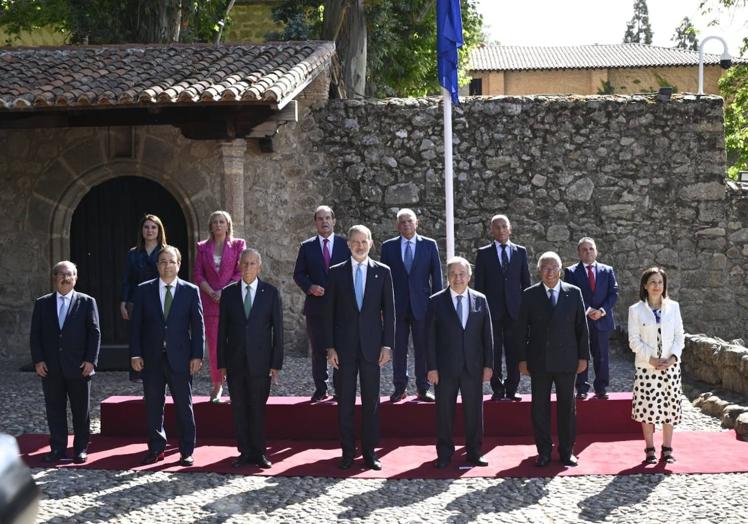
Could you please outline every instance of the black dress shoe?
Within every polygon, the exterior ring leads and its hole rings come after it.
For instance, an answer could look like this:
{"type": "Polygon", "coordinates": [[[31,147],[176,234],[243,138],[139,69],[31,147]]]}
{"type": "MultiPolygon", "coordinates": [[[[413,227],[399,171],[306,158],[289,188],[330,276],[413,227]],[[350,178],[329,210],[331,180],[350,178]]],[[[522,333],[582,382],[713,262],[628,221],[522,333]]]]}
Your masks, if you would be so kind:
{"type": "Polygon", "coordinates": [[[589,394],[585,392],[581,392],[576,394],[576,399],[579,400],[583,400],[587,399],[588,395],[589,394]]]}
{"type": "Polygon", "coordinates": [[[64,460],[68,458],[64,450],[53,450],[42,457],[42,461],[46,463],[50,463],[59,461],[64,460]]]}
{"type": "Polygon", "coordinates": [[[343,456],[340,461],[338,467],[342,470],[347,470],[351,468],[353,464],[353,457],[343,456]]]}
{"type": "Polygon", "coordinates": [[[435,462],[434,464],[435,468],[440,469],[444,469],[448,467],[450,463],[450,458],[438,458],[435,462]]]}
{"type": "Polygon", "coordinates": [[[594,397],[595,399],[600,400],[607,400],[609,399],[609,395],[607,393],[603,392],[601,393],[596,393],[594,397]]]}
{"type": "Polygon", "coordinates": [[[190,455],[182,455],[180,459],[179,463],[181,466],[188,467],[193,466],[194,462],[194,458],[190,455]]]}
{"type": "Polygon", "coordinates": [[[156,452],[148,451],[142,460],[141,464],[146,465],[153,464],[159,461],[164,461],[164,452],[156,452]]]}
{"type": "Polygon", "coordinates": [[[483,467],[488,466],[488,463],[483,456],[477,455],[469,455],[467,458],[467,462],[472,465],[474,466],[483,467]]]}
{"type": "Polygon", "coordinates": [[[240,454],[232,463],[232,467],[235,468],[239,468],[244,466],[250,463],[251,459],[249,455],[244,454],[240,454]]]}
{"type": "Polygon", "coordinates": [[[73,463],[76,464],[82,464],[86,463],[87,459],[87,453],[86,451],[83,451],[76,453],[73,459],[73,463]]]}
{"type": "Polygon", "coordinates": [[[328,396],[326,392],[326,390],[316,389],[312,396],[311,397],[311,402],[319,402],[326,399],[328,396]]]}
{"type": "Polygon", "coordinates": [[[418,393],[417,398],[419,401],[426,402],[435,402],[435,397],[433,391],[432,393],[429,389],[425,389],[423,390],[419,390],[418,393]]]}
{"type": "Polygon", "coordinates": [[[397,402],[406,399],[407,395],[407,388],[397,387],[393,393],[391,394],[390,399],[391,402],[397,402]]]}
{"type": "Polygon", "coordinates": [[[491,400],[494,401],[500,401],[504,399],[504,393],[502,392],[494,392],[491,397],[491,400]]]}
{"type": "Polygon", "coordinates": [[[272,467],[272,463],[269,460],[266,455],[262,454],[255,459],[254,463],[259,467],[263,469],[268,469],[272,467]]]}
{"type": "Polygon", "coordinates": [[[535,462],[535,466],[538,467],[543,467],[547,466],[550,462],[550,456],[546,455],[538,455],[535,462]]]}
{"type": "Polygon", "coordinates": [[[517,402],[522,401],[522,397],[519,395],[515,393],[511,394],[507,394],[506,399],[509,400],[517,402]]]}
{"type": "Polygon", "coordinates": [[[576,467],[578,464],[578,460],[576,456],[572,454],[567,457],[563,457],[561,458],[561,462],[564,466],[571,467],[576,467]]]}
{"type": "Polygon", "coordinates": [[[382,469],[382,465],[379,459],[374,455],[373,456],[365,457],[364,462],[367,468],[372,470],[379,471],[382,469]]]}

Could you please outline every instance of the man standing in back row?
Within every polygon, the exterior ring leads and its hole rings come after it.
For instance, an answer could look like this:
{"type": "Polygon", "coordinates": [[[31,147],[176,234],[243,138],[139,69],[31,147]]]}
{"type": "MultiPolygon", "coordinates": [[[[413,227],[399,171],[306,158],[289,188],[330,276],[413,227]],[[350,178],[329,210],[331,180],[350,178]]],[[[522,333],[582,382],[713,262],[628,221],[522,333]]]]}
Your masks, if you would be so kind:
{"type": "Polygon", "coordinates": [[[429,390],[426,361],[426,312],[430,296],[442,289],[442,274],[437,243],[432,239],[417,234],[418,220],[414,211],[404,208],[397,213],[397,229],[401,235],[383,242],[381,250],[381,262],[390,267],[393,281],[396,313],[395,342],[393,357],[393,379],[394,391],[390,398],[393,403],[406,398],[408,381],[407,366],[408,342],[412,332],[415,366],[415,378],[418,401],[434,402],[435,398],[429,390]]]}
{"type": "MultiPolygon", "coordinates": [[[[596,399],[608,399],[607,388],[609,384],[608,343],[609,334],[615,327],[613,311],[618,295],[618,287],[613,267],[596,262],[598,253],[593,238],[585,237],[579,240],[577,250],[580,259],[579,263],[565,268],[565,281],[580,288],[584,300],[590,339],[590,346],[595,374],[593,386],[596,399]]],[[[577,399],[583,400],[587,397],[590,387],[587,368],[577,376],[576,383],[577,399]]]]}
{"type": "Polygon", "coordinates": [[[491,232],[495,241],[477,251],[475,266],[475,289],[487,296],[493,327],[494,352],[493,374],[491,380],[493,394],[491,400],[522,400],[516,393],[520,379],[514,345],[515,337],[515,324],[519,314],[523,290],[531,285],[526,248],[510,242],[511,225],[507,216],[499,214],[491,218],[491,232]],[[506,379],[502,379],[502,359],[506,365],[506,379]]]}

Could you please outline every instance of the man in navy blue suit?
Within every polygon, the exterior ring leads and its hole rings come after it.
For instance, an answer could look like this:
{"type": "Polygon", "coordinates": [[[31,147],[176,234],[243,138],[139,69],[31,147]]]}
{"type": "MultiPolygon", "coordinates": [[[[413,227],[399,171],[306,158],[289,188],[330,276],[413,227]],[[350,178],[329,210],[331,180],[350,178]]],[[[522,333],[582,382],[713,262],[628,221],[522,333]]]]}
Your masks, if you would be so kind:
{"type": "Polygon", "coordinates": [[[516,393],[520,378],[515,348],[515,326],[519,313],[523,290],[531,285],[528,263],[527,251],[524,247],[513,243],[509,240],[512,232],[510,221],[506,215],[495,215],[491,220],[491,231],[494,241],[478,250],[475,265],[475,289],[486,295],[491,313],[494,335],[494,363],[491,384],[493,392],[492,400],[522,400],[516,393]],[[506,379],[502,378],[502,359],[506,365],[506,379]]]}
{"type": "MultiPolygon", "coordinates": [[[[318,234],[301,243],[296,261],[293,277],[296,283],[306,295],[303,313],[306,318],[306,325],[311,351],[312,373],[315,385],[315,390],[311,397],[312,403],[327,399],[327,388],[328,370],[326,356],[326,348],[323,341],[323,313],[325,309],[327,279],[329,268],[350,258],[351,253],[344,237],[333,234],[336,221],[334,211],[328,206],[318,206],[314,213],[314,223],[318,234]]],[[[333,385],[337,393],[337,371],[333,369],[333,385]]]]}
{"type": "Polygon", "coordinates": [[[173,399],[180,433],[180,465],[191,466],[196,439],[195,421],[192,405],[192,375],[201,369],[204,352],[204,319],[198,288],[192,284],[177,278],[181,262],[181,254],[175,246],[165,246],[160,253],[157,263],[159,278],[144,282],[137,287],[132,316],[130,348],[131,364],[134,370],[142,373],[148,428],[148,451],[143,460],[142,464],[152,464],[163,459],[167,439],[163,424],[166,384],[173,399]]]}
{"type": "Polygon", "coordinates": [[[238,282],[233,282],[224,288],[221,295],[218,335],[217,366],[223,377],[228,381],[232,410],[240,455],[232,464],[236,468],[252,463],[264,469],[272,466],[267,456],[264,435],[264,415],[272,379],[274,383],[278,383],[283,360],[283,322],[281,297],[277,288],[258,279],[262,264],[260,252],[248,247],[242,252],[239,263],[243,278],[238,282]]]}
{"type": "Polygon", "coordinates": [[[95,299],[74,289],[77,279],[77,268],[70,260],[56,263],[52,271],[56,292],[42,296],[35,301],[32,317],[30,337],[30,347],[36,374],[41,377],[50,436],[50,452],[43,457],[44,462],[53,462],[67,458],[66,453],[68,439],[67,414],[67,402],[70,401],[74,433],[74,463],[81,464],[87,461],[87,448],[90,436],[90,381],[96,367],[100,346],[99,316],[95,299]]]}
{"type": "Polygon", "coordinates": [[[369,258],[369,253],[373,243],[370,230],[363,225],[355,225],[348,230],[348,244],[353,256],[344,262],[330,268],[328,281],[325,320],[325,342],[330,363],[339,371],[338,416],[342,450],[341,469],[348,469],[352,466],[355,453],[355,405],[357,376],[360,376],[360,385],[362,409],[361,426],[362,431],[361,440],[364,463],[369,469],[380,470],[382,466],[374,451],[379,439],[379,421],[378,416],[380,377],[380,368],[391,359],[391,349],[394,342],[395,318],[392,278],[388,267],[369,258]]]}
{"type": "MultiPolygon", "coordinates": [[[[608,399],[607,388],[609,384],[609,334],[615,327],[613,311],[618,295],[618,287],[613,267],[596,262],[598,253],[594,239],[585,237],[579,240],[577,250],[581,262],[565,268],[565,281],[580,288],[584,300],[590,339],[590,346],[595,374],[593,385],[596,399],[608,399]]],[[[576,383],[577,399],[586,399],[590,388],[587,368],[577,376],[576,383]]]]}
{"type": "Polygon", "coordinates": [[[393,403],[406,398],[408,381],[407,364],[408,343],[411,333],[413,341],[417,398],[422,401],[434,402],[435,398],[429,389],[426,365],[426,312],[430,296],[442,289],[442,272],[437,243],[432,239],[417,234],[418,220],[413,210],[405,208],[397,212],[397,229],[401,235],[383,242],[381,249],[381,262],[390,267],[394,288],[396,317],[395,336],[395,343],[393,355],[393,379],[394,391],[390,398],[393,403]]]}

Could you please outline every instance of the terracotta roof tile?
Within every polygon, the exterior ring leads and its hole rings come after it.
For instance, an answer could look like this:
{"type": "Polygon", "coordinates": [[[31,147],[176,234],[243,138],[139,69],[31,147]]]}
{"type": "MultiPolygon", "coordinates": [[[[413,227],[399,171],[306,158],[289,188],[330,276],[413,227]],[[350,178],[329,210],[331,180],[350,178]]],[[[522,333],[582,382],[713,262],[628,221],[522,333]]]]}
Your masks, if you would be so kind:
{"type": "Polygon", "coordinates": [[[284,42],[284,43],[220,45],[140,45],[67,47],[57,48],[0,48],[0,110],[30,110],[49,107],[79,107],[188,104],[255,102],[277,103],[294,94],[298,88],[314,78],[328,66],[335,51],[334,44],[327,42],[284,42]]]}

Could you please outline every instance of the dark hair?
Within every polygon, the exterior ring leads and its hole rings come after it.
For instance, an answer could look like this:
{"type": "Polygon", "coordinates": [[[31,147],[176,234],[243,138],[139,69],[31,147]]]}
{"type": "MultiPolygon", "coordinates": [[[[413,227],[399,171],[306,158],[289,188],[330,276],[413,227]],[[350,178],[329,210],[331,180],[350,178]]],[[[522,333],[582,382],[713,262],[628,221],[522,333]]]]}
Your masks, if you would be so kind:
{"type": "Polygon", "coordinates": [[[639,296],[642,301],[646,301],[648,294],[645,287],[648,281],[651,276],[658,273],[662,276],[663,282],[663,290],[662,297],[667,299],[667,277],[666,273],[664,269],[659,267],[650,267],[644,271],[641,278],[639,292],[639,296]]]}
{"type": "Polygon", "coordinates": [[[317,214],[320,212],[329,212],[331,216],[332,219],[336,219],[335,214],[333,210],[330,206],[325,205],[321,205],[316,208],[314,212],[313,219],[316,220],[317,214]]]}
{"type": "Polygon", "coordinates": [[[178,264],[181,264],[182,256],[179,250],[176,246],[168,245],[164,245],[158,255],[157,260],[160,261],[160,257],[164,254],[169,254],[169,253],[173,254],[176,258],[178,264]]]}
{"type": "Polygon", "coordinates": [[[157,241],[160,248],[167,244],[165,228],[159,217],[152,214],[145,214],[139,223],[137,239],[136,245],[138,250],[141,250],[145,248],[142,230],[143,226],[146,221],[150,221],[156,224],[158,228],[158,234],[157,241]]]}

